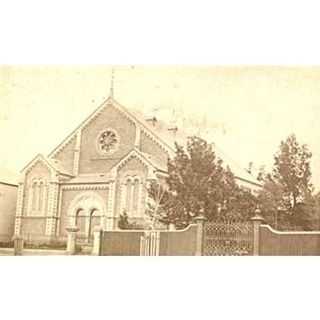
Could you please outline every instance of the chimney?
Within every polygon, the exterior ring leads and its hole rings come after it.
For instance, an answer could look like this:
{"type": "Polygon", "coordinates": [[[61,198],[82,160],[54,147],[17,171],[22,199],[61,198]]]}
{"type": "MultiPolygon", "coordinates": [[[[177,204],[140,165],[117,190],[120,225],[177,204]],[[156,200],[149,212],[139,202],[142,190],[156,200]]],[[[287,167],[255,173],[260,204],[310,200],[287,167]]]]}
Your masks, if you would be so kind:
{"type": "Polygon", "coordinates": [[[172,126],[174,127],[170,127],[169,126],[168,131],[172,132],[174,137],[176,137],[177,131],[178,131],[178,127],[176,126],[172,126]]]}
{"type": "Polygon", "coordinates": [[[154,116],[150,118],[147,118],[146,120],[147,122],[152,124],[153,127],[155,127],[157,122],[157,118],[154,116]]]}

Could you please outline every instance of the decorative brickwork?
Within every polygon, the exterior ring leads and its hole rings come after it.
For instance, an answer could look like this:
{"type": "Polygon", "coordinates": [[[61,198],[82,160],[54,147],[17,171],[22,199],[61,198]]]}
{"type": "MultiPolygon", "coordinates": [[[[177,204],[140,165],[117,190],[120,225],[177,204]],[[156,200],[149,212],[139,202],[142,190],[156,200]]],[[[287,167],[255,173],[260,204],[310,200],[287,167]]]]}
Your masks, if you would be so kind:
{"type": "Polygon", "coordinates": [[[76,177],[77,176],[79,172],[80,153],[81,143],[81,132],[80,129],[77,133],[76,137],[76,141],[75,145],[74,154],[73,173],[76,177]]]}
{"type": "Polygon", "coordinates": [[[79,173],[88,173],[107,172],[123,158],[134,146],[136,130],[135,128],[135,124],[126,117],[113,106],[108,106],[99,113],[92,122],[88,123],[82,130],[80,157],[80,166],[79,173]],[[110,128],[120,136],[117,139],[121,142],[115,151],[110,154],[102,154],[97,146],[97,141],[103,132],[106,132],[110,128]]]}
{"type": "Polygon", "coordinates": [[[49,188],[48,201],[48,211],[46,227],[46,235],[51,237],[55,236],[56,232],[56,223],[58,212],[57,213],[58,205],[59,185],[58,183],[54,182],[50,184],[49,188]]]}
{"type": "Polygon", "coordinates": [[[145,182],[149,179],[157,179],[158,172],[163,170],[167,161],[168,155],[173,150],[151,128],[124,107],[119,104],[110,97],[51,153],[48,158],[39,155],[24,168],[25,180],[25,187],[19,188],[20,196],[18,203],[15,231],[18,235],[25,224],[25,234],[32,235],[32,238],[67,239],[66,228],[77,221],[83,223],[79,232],[91,237],[94,225],[99,225],[105,230],[111,230],[116,229],[120,214],[126,209],[134,221],[142,220],[144,215],[147,194],[145,182]],[[70,211],[75,215],[76,202],[81,195],[89,192],[96,195],[100,199],[99,214],[89,216],[87,211],[83,217],[70,217],[70,211]],[[32,186],[34,181],[46,182],[48,192],[44,196],[33,195],[32,186]],[[34,201],[38,203],[40,197],[43,204],[40,209],[32,210],[34,201]],[[30,229],[34,223],[36,233],[32,233],[30,229]]]}
{"type": "Polygon", "coordinates": [[[15,227],[14,234],[16,235],[20,235],[21,233],[21,217],[23,214],[24,196],[24,190],[25,186],[24,183],[20,183],[18,187],[17,202],[16,214],[15,223],[15,227]]]}

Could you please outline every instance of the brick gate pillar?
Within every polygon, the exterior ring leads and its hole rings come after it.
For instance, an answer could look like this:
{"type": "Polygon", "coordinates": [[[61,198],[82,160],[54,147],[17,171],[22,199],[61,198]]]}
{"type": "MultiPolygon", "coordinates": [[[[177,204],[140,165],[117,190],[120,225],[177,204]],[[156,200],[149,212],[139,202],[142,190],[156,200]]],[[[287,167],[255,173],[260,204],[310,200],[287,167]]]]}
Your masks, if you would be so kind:
{"type": "Polygon", "coordinates": [[[100,255],[101,243],[102,230],[100,226],[96,226],[94,229],[94,238],[92,252],[91,254],[95,256],[99,256],[100,255]]]}
{"type": "Polygon", "coordinates": [[[24,241],[22,237],[23,236],[17,235],[15,235],[12,240],[13,240],[14,246],[14,254],[15,256],[22,255],[24,245],[24,241]]]}
{"type": "Polygon", "coordinates": [[[79,230],[79,228],[77,227],[71,226],[73,227],[67,227],[66,229],[68,233],[67,246],[67,253],[70,255],[74,255],[76,252],[76,239],[77,233],[79,230]]]}
{"type": "Polygon", "coordinates": [[[264,220],[262,216],[261,215],[261,210],[259,209],[258,208],[255,212],[255,216],[251,218],[251,220],[253,224],[253,254],[254,256],[258,256],[259,255],[260,241],[260,226],[264,220]]]}
{"type": "Polygon", "coordinates": [[[203,215],[199,215],[193,220],[196,222],[197,226],[196,245],[196,251],[195,255],[197,256],[201,256],[203,253],[204,232],[204,227],[206,219],[207,220],[203,215]]]}
{"type": "Polygon", "coordinates": [[[168,230],[171,231],[175,231],[176,229],[174,223],[170,223],[168,226],[168,230]]]}

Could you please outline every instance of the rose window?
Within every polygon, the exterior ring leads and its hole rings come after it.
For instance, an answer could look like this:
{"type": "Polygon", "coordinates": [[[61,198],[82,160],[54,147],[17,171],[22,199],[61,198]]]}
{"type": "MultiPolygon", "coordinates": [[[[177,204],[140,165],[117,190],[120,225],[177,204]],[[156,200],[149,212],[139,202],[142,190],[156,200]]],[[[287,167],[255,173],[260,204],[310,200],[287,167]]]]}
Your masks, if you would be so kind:
{"type": "Polygon", "coordinates": [[[102,132],[99,137],[98,140],[98,144],[100,152],[105,153],[105,154],[114,152],[117,148],[118,144],[118,137],[116,133],[114,131],[110,130],[105,130],[107,131],[102,132]]]}

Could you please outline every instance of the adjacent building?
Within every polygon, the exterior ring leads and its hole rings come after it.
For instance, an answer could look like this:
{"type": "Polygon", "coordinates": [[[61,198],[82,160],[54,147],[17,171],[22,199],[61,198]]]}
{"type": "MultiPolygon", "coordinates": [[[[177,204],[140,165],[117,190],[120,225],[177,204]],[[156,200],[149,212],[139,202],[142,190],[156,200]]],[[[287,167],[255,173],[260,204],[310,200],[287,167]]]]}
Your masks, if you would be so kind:
{"type": "Polygon", "coordinates": [[[0,242],[7,243],[11,241],[14,233],[14,226],[16,209],[18,184],[12,179],[6,179],[3,175],[0,179],[0,242]]]}

